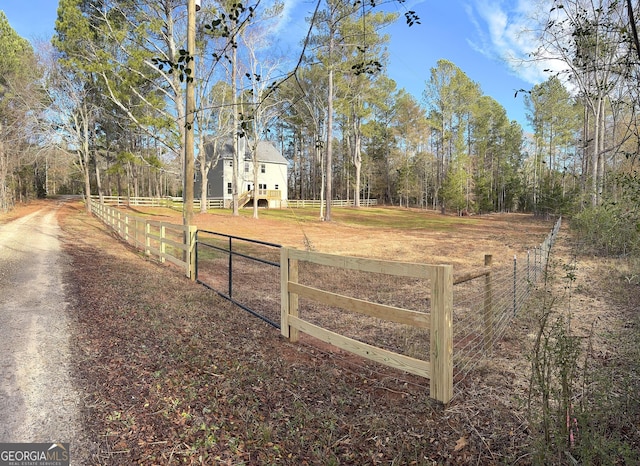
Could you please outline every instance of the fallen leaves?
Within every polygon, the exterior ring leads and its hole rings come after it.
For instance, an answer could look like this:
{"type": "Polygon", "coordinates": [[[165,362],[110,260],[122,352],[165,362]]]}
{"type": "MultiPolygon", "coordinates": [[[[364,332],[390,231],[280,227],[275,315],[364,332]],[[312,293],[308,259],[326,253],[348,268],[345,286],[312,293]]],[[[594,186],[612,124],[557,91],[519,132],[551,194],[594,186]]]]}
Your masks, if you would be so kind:
{"type": "Polygon", "coordinates": [[[454,448],[454,452],[458,452],[462,450],[469,445],[466,437],[462,437],[458,439],[454,448]]]}

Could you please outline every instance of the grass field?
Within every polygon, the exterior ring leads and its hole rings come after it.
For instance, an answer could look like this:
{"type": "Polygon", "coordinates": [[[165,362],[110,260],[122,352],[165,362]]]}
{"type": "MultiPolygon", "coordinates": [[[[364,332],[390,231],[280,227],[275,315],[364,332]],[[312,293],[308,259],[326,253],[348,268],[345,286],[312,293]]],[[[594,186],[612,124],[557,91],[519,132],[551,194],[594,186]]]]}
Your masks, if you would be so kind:
{"type": "MultiPolygon", "coordinates": [[[[493,254],[496,265],[509,263],[515,254],[522,255],[528,250],[539,245],[553,226],[553,221],[544,221],[525,214],[495,214],[483,216],[461,217],[444,215],[431,211],[382,207],[369,208],[332,208],[333,222],[323,222],[318,219],[319,209],[260,209],[260,219],[252,219],[252,209],[241,209],[240,216],[232,217],[229,210],[212,210],[205,214],[197,214],[193,222],[201,229],[279,244],[290,247],[339,254],[390,260],[439,264],[450,263],[461,270],[481,266],[485,254],[493,254]]],[[[163,221],[181,222],[181,213],[167,209],[140,209],[135,211],[163,221]]]]}

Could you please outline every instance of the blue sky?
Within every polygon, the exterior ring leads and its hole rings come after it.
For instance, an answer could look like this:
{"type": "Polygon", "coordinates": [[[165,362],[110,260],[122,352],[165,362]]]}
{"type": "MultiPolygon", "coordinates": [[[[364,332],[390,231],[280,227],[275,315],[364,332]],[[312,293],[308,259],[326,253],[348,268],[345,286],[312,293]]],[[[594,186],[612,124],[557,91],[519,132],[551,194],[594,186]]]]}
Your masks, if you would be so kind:
{"type": "MultiPolygon", "coordinates": [[[[510,62],[507,58],[520,58],[530,51],[533,41],[523,33],[530,25],[535,3],[540,10],[540,3],[528,0],[409,0],[397,10],[401,14],[404,8],[415,10],[422,23],[408,28],[402,15],[398,21],[387,30],[392,39],[389,45],[390,57],[388,75],[420,101],[431,68],[436,66],[438,59],[447,59],[455,64],[480,85],[484,94],[489,95],[505,107],[509,118],[517,120],[527,129],[523,96],[513,97],[518,89],[528,89],[547,78],[537,67],[530,68],[510,62]]],[[[0,0],[0,10],[4,11],[12,27],[23,37],[30,40],[49,39],[53,33],[58,1],[54,0],[0,0]]],[[[305,16],[309,16],[314,4],[308,0],[285,0],[289,14],[286,27],[290,34],[302,37],[306,31],[305,16]]]]}
{"type": "Polygon", "coordinates": [[[472,80],[480,84],[483,93],[492,97],[506,108],[509,119],[516,119],[524,126],[526,122],[523,94],[513,97],[518,89],[530,89],[541,78],[535,74],[525,73],[523,68],[509,65],[504,58],[505,54],[517,52],[518,57],[525,52],[519,48],[512,50],[504,41],[505,30],[500,30],[500,15],[508,21],[508,8],[514,8],[514,2],[501,2],[471,1],[450,0],[446,1],[429,0],[410,6],[420,16],[421,24],[408,27],[402,20],[391,27],[391,34],[389,75],[397,82],[416,97],[421,98],[432,67],[436,67],[438,59],[445,59],[454,63],[472,80]]]}

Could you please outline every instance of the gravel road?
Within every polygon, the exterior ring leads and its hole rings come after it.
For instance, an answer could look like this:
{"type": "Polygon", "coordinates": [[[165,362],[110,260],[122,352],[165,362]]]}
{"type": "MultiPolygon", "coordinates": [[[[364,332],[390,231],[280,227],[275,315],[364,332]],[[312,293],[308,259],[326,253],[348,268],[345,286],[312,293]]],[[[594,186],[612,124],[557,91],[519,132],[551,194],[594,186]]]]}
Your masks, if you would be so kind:
{"type": "Polygon", "coordinates": [[[55,216],[60,204],[51,202],[50,205],[26,216],[0,226],[0,442],[29,443],[70,442],[71,464],[86,464],[85,443],[81,420],[82,395],[72,383],[69,343],[70,333],[70,321],[62,274],[68,262],[60,244],[62,234],[55,216]]]}

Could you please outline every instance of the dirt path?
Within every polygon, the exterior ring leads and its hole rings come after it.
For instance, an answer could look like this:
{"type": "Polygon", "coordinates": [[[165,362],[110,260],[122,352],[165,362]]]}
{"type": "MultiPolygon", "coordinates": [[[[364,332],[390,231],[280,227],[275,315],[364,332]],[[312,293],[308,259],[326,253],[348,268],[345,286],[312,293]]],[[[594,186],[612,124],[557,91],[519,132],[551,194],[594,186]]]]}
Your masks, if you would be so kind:
{"type": "Polygon", "coordinates": [[[67,302],[62,278],[67,259],[61,249],[61,232],[56,217],[60,204],[49,203],[39,210],[11,222],[0,225],[0,442],[30,443],[70,442],[72,464],[84,464],[85,443],[80,416],[82,396],[72,384],[70,374],[71,366],[69,347],[70,324],[67,313],[67,302]]]}

